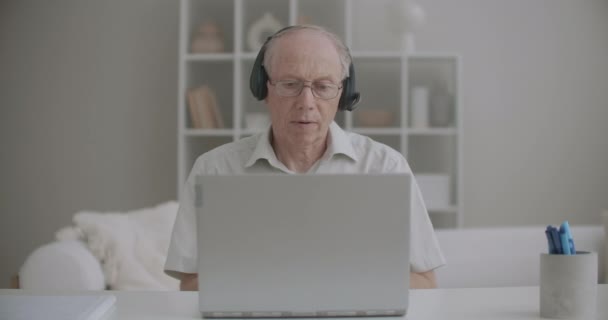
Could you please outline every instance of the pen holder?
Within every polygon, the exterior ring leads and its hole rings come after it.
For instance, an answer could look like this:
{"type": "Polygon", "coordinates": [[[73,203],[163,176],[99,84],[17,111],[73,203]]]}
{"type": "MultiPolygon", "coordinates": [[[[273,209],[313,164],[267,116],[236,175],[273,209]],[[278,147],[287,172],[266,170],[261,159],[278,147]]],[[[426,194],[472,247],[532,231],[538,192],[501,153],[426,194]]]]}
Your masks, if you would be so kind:
{"type": "Polygon", "coordinates": [[[566,255],[542,253],[540,257],[540,316],[544,318],[563,319],[595,319],[597,299],[598,265],[597,254],[593,252],[577,251],[576,255],[566,255]]]}

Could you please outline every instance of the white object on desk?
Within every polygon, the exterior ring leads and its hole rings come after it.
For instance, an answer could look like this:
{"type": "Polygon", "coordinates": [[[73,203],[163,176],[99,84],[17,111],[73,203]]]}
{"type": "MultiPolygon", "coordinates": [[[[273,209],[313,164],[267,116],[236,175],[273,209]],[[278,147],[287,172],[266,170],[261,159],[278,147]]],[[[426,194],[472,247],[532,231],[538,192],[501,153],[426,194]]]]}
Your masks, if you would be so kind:
{"type": "Polygon", "coordinates": [[[554,254],[541,253],[540,258],[540,313],[542,317],[560,319],[568,318],[581,319],[593,319],[596,311],[597,295],[598,263],[597,253],[591,252],[583,252],[577,251],[576,255],[554,254]]]}
{"type": "Polygon", "coordinates": [[[113,312],[116,301],[116,297],[111,295],[62,295],[0,295],[0,319],[21,320],[95,320],[106,319],[113,312]]]}

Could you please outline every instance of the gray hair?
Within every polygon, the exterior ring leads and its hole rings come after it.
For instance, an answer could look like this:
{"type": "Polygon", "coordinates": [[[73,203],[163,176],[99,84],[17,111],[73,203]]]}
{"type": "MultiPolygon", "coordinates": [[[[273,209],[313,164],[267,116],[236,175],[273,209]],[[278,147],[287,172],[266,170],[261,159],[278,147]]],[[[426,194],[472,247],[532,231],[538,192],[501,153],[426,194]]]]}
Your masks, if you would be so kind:
{"type": "Polygon", "coordinates": [[[270,62],[274,52],[275,43],[277,39],[285,35],[293,33],[302,30],[309,30],[317,32],[327,37],[334,45],[339,57],[342,69],[342,80],[349,76],[349,67],[352,61],[352,59],[348,48],[338,36],[322,27],[314,25],[295,25],[285,29],[274,35],[267,42],[265,51],[263,65],[269,75],[270,73],[270,62]]]}

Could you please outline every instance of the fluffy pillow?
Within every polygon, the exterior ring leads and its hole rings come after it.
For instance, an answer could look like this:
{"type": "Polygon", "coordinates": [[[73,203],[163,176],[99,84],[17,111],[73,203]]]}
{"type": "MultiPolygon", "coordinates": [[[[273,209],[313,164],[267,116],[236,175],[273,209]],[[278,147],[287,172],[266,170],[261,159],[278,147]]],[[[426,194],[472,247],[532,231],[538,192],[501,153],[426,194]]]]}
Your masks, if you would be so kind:
{"type": "Polygon", "coordinates": [[[152,208],[147,208],[126,212],[107,212],[103,213],[83,211],[75,214],[73,221],[76,227],[64,228],[57,233],[57,238],[62,239],[75,237],[83,240],[91,252],[101,263],[106,282],[112,290],[177,290],[179,286],[179,281],[164,274],[164,264],[166,257],[173,225],[177,211],[178,203],[171,201],[152,208]]]}
{"type": "Polygon", "coordinates": [[[29,255],[19,272],[20,287],[27,290],[44,291],[68,290],[70,291],[93,290],[101,290],[105,289],[104,278],[99,262],[85,246],[81,241],[59,241],[44,245],[38,248],[29,255]]]}

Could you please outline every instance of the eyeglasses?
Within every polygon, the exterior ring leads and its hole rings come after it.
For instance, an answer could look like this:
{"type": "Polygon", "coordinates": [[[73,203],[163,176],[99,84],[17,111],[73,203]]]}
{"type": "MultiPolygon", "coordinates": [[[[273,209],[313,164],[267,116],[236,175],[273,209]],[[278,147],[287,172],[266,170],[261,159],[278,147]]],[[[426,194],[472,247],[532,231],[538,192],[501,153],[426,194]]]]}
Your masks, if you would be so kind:
{"type": "Polygon", "coordinates": [[[281,80],[276,82],[268,81],[271,85],[275,86],[277,94],[284,97],[294,97],[300,95],[304,87],[310,87],[314,97],[327,100],[337,97],[339,90],[343,88],[327,80],[309,82],[311,81],[291,80],[281,80]],[[311,85],[305,85],[306,81],[311,85]]]}

